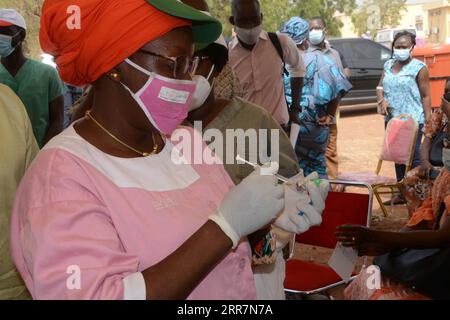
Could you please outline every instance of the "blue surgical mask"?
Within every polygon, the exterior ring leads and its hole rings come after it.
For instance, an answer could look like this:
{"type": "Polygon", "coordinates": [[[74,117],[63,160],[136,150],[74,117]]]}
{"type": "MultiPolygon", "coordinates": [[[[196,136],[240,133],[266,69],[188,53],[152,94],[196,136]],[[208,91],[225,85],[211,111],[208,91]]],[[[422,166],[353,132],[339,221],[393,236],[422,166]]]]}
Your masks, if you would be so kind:
{"type": "Polygon", "coordinates": [[[446,148],[443,149],[442,159],[444,166],[449,172],[450,170],[450,149],[446,148]]]}
{"type": "Polygon", "coordinates": [[[311,30],[309,34],[309,40],[312,45],[316,46],[322,43],[325,37],[324,34],[324,30],[311,30]]]}
{"type": "Polygon", "coordinates": [[[395,60],[403,62],[408,60],[411,56],[411,49],[394,49],[394,52],[393,57],[395,60]]]}
{"type": "Polygon", "coordinates": [[[12,40],[18,33],[16,35],[12,36],[0,34],[0,57],[5,58],[12,54],[17,47],[18,46],[17,44],[14,48],[12,45],[12,40]]]}

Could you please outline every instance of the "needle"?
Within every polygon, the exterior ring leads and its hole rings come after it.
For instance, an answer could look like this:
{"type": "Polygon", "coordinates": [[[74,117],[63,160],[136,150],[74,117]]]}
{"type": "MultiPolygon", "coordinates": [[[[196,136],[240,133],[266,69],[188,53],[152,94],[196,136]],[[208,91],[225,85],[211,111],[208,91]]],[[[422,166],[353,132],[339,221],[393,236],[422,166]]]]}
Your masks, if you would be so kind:
{"type": "MultiPolygon", "coordinates": [[[[251,166],[256,169],[256,168],[261,167],[256,164],[250,162],[246,160],[239,155],[237,155],[236,158],[237,161],[240,161],[251,166]]],[[[290,180],[278,174],[273,175],[280,181],[284,183],[290,183],[290,180]]]]}

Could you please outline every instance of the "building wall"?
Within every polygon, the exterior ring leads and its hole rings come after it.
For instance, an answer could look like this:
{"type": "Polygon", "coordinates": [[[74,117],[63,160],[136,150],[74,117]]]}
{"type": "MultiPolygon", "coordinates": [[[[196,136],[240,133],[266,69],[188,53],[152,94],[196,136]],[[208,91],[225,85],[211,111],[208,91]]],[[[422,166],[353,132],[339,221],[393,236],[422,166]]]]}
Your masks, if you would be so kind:
{"type": "Polygon", "coordinates": [[[400,21],[399,26],[417,28],[417,38],[419,44],[424,44],[427,40],[427,31],[429,26],[428,23],[428,13],[423,3],[418,3],[416,4],[410,4],[406,6],[406,10],[402,12],[402,18],[400,21]]]}
{"type": "Polygon", "coordinates": [[[344,38],[355,38],[360,36],[362,36],[357,34],[350,16],[344,15],[346,14],[336,13],[335,18],[340,20],[343,24],[343,26],[340,31],[341,31],[341,37],[344,38]]]}
{"type": "Polygon", "coordinates": [[[425,36],[425,32],[428,28],[428,14],[423,5],[424,4],[416,4],[414,5],[408,5],[402,15],[402,18],[399,25],[406,27],[416,27],[419,33],[422,32],[425,36]]]}
{"type": "MultiPolygon", "coordinates": [[[[402,18],[398,26],[407,27],[414,27],[418,29],[418,42],[434,43],[438,42],[441,43],[450,43],[450,0],[438,0],[432,1],[428,0],[420,1],[420,0],[406,5],[406,10],[402,12],[402,18]],[[437,33],[432,31],[440,31],[437,33]]],[[[344,25],[341,29],[342,37],[357,37],[361,36],[355,30],[350,17],[337,13],[335,17],[343,22],[344,25]]]]}
{"type": "Polygon", "coordinates": [[[450,44],[450,7],[447,7],[447,11],[446,24],[446,37],[445,42],[446,44],[450,44]]]}
{"type": "Polygon", "coordinates": [[[429,26],[430,34],[427,40],[431,43],[450,43],[450,5],[445,7],[441,7],[430,9],[428,12],[429,26]]]}
{"type": "Polygon", "coordinates": [[[424,7],[428,10],[428,22],[429,28],[428,43],[450,43],[450,2],[447,0],[441,0],[429,4],[424,7]]]}

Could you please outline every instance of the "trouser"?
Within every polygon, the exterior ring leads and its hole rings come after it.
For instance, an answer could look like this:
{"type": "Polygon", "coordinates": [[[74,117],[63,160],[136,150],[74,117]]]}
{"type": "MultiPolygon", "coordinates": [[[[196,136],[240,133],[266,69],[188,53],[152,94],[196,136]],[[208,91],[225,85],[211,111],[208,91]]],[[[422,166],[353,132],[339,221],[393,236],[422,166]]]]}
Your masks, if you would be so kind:
{"type": "Polygon", "coordinates": [[[333,124],[329,126],[330,131],[329,132],[329,140],[327,148],[325,153],[327,172],[329,179],[333,180],[337,179],[338,175],[338,162],[337,143],[337,139],[338,133],[337,124],[333,124]]]}

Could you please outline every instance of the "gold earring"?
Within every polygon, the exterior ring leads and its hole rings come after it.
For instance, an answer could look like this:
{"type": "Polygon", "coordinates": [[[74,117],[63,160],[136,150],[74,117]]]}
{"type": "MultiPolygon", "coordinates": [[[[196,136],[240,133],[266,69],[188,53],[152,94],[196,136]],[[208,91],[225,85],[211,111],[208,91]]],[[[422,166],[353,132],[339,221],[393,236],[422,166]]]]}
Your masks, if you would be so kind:
{"type": "Polygon", "coordinates": [[[118,78],[119,80],[119,75],[120,77],[119,73],[115,72],[111,72],[110,75],[111,77],[117,80],[118,78]]]}

